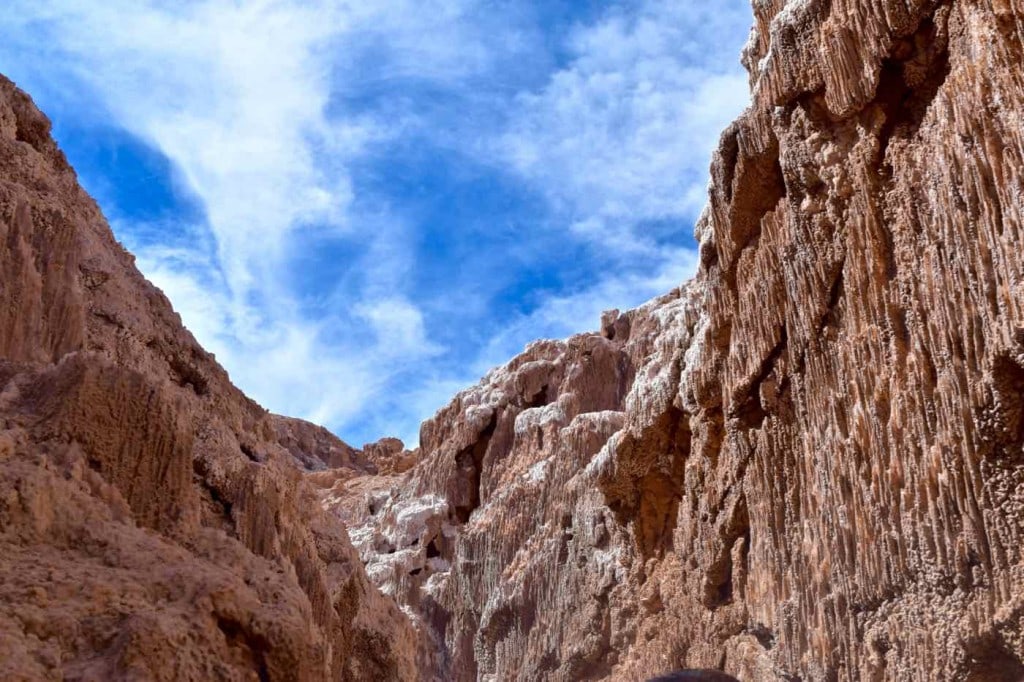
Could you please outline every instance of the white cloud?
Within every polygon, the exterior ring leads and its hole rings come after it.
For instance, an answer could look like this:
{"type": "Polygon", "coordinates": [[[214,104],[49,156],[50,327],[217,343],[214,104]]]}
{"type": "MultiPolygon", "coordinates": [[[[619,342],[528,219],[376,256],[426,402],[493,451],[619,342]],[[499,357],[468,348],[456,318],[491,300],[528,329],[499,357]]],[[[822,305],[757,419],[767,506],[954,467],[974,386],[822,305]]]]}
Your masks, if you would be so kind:
{"type": "Polygon", "coordinates": [[[651,249],[651,242],[630,229],[645,221],[682,219],[696,215],[705,201],[706,175],[711,153],[723,128],[748,103],[746,77],[738,63],[739,43],[750,18],[742,3],[710,3],[688,0],[650,2],[613,12],[594,25],[578,27],[569,40],[572,61],[552,76],[543,91],[521,94],[511,128],[500,141],[499,152],[516,169],[545,191],[567,214],[576,216],[575,232],[582,237],[633,255],[651,249]],[[736,47],[716,48],[713,43],[730,34],[736,38],[736,47]]]}
{"type": "Polygon", "coordinates": [[[428,340],[425,331],[422,313],[408,301],[397,297],[359,303],[355,308],[355,315],[364,320],[375,333],[378,341],[387,353],[399,356],[414,353],[423,356],[435,355],[442,352],[442,348],[428,340]]]}
{"type": "MultiPolygon", "coordinates": [[[[353,195],[350,165],[372,145],[396,133],[387,123],[358,116],[326,115],[337,77],[359,67],[351,42],[385,41],[391,57],[378,65],[393,75],[423,72],[432,79],[454,79],[479,66],[486,55],[481,42],[465,39],[460,2],[341,3],[258,0],[251,2],[93,2],[66,0],[40,4],[17,1],[0,22],[26,21],[46,33],[49,56],[58,65],[45,75],[59,74],[96,96],[115,124],[144,139],[168,157],[205,210],[211,239],[201,243],[169,245],[131,239],[143,226],[121,225],[144,273],[167,293],[191,330],[215,354],[245,390],[274,409],[338,425],[354,418],[393,372],[437,354],[440,348],[426,341],[422,316],[412,303],[398,296],[349,301],[356,320],[368,323],[375,333],[373,340],[341,340],[333,326],[346,326],[352,319],[344,310],[328,319],[309,319],[300,313],[289,281],[291,251],[300,230],[308,247],[311,231],[353,232],[362,229],[351,217],[353,195]]],[[[384,273],[397,267],[388,260],[405,256],[380,246],[372,265],[384,273]]],[[[380,231],[352,237],[380,244],[380,231]]],[[[373,289],[385,286],[377,276],[373,289]]]]}
{"type": "Polygon", "coordinates": [[[737,57],[751,19],[745,2],[705,3],[698,0],[655,0],[622,5],[594,24],[578,26],[568,39],[570,59],[539,91],[518,94],[509,125],[490,150],[545,194],[565,221],[570,235],[594,246],[602,259],[590,285],[573,291],[548,295],[528,314],[515,317],[491,337],[472,364],[471,376],[478,376],[520,352],[528,342],[541,337],[557,338],[597,327],[602,310],[633,307],[686,281],[697,269],[695,250],[668,246],[644,232],[645,222],[670,221],[689,224],[706,202],[707,170],[721,131],[749,102],[746,76],[737,57]],[[735,45],[721,42],[724,36],[733,36],[735,45]]]}

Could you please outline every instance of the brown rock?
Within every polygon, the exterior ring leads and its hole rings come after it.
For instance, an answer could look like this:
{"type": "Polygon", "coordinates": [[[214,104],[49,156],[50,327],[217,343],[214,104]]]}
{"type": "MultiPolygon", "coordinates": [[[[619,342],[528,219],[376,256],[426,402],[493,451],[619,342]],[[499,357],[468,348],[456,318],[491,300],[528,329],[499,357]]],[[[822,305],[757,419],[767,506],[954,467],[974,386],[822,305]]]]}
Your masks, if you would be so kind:
{"type": "Polygon", "coordinates": [[[298,466],[307,471],[318,471],[341,468],[350,469],[363,473],[373,472],[374,468],[364,453],[353,448],[323,427],[302,420],[276,415],[269,415],[273,426],[276,440],[291,454],[298,466]]]}
{"type": "Polygon", "coordinates": [[[418,643],[405,615],[371,586],[340,522],[325,513],[296,467],[348,466],[359,472],[369,464],[357,453],[320,428],[270,415],[235,389],[224,372],[183,327],[164,296],[140,276],[49,136],[49,124],[25,95],[0,76],[0,400],[0,600],[0,678],[6,680],[89,679],[220,680],[414,679],[418,643]]]}
{"type": "Polygon", "coordinates": [[[363,454],[381,474],[400,474],[410,469],[417,462],[419,452],[406,450],[404,444],[400,439],[387,437],[373,443],[364,445],[363,454]]]}
{"type": "MultiPolygon", "coordinates": [[[[630,563],[641,563],[631,545],[628,514],[641,514],[652,553],[664,542],[673,493],[666,488],[679,464],[654,456],[645,465],[667,473],[637,472],[637,482],[622,475],[622,494],[632,501],[621,510],[607,503],[600,489],[604,468],[612,466],[608,439],[627,438],[630,405],[641,394],[657,404],[671,405],[671,386],[697,318],[695,289],[687,287],[627,314],[628,322],[612,341],[597,334],[578,335],[565,342],[538,342],[504,368],[493,371],[480,385],[461,394],[421,429],[422,461],[401,479],[382,486],[344,491],[334,507],[345,517],[372,580],[419,615],[419,627],[436,632],[449,657],[439,675],[445,679],[595,679],[615,675],[615,657],[626,643],[613,624],[612,600],[622,600],[638,620],[640,595],[630,583],[630,563]],[[362,494],[363,505],[350,502],[355,494],[362,494]],[[652,499],[652,490],[667,499],[652,499]]],[[[672,663],[659,661],[650,674],[672,668],[672,663]]],[[[655,609],[656,596],[646,595],[645,608],[655,609]]]]}

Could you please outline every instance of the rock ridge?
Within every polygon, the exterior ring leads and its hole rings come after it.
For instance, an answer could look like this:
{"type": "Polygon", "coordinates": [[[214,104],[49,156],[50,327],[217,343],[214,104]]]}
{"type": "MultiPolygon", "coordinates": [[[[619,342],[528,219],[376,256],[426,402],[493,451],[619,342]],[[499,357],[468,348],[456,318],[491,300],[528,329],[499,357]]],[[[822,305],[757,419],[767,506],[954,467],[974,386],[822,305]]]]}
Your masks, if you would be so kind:
{"type": "Polygon", "coordinates": [[[361,454],[315,426],[270,415],[232,386],[225,372],[183,327],[164,295],[137,272],[132,257],[117,244],[97,206],[79,187],[74,173],[49,135],[49,122],[11,82],[0,76],[0,574],[0,677],[6,680],[95,679],[207,680],[415,679],[419,652],[407,617],[370,584],[339,520],[323,512],[302,471],[340,465],[355,475],[375,470],[361,454]]]}

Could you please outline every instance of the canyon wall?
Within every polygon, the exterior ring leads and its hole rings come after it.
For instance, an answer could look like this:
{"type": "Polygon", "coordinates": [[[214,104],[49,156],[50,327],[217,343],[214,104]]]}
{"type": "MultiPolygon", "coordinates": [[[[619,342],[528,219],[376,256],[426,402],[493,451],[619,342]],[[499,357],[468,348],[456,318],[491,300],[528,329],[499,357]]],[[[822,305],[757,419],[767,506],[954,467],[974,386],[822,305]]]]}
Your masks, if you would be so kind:
{"type": "Polygon", "coordinates": [[[700,268],[694,280],[635,310],[605,314],[598,332],[538,343],[457,397],[423,426],[417,450],[389,438],[357,451],[311,424],[268,414],[243,396],[184,328],[161,293],[142,279],[50,138],[46,119],[6,80],[0,81],[0,656],[3,679],[641,680],[685,666],[723,669],[744,680],[1018,680],[1024,678],[1024,177],[1024,4],[1019,0],[754,0],[755,25],[742,59],[750,74],[752,105],[724,134],[713,163],[708,207],[699,222],[700,268]]]}
{"type": "Polygon", "coordinates": [[[363,455],[314,425],[270,415],[231,386],[226,374],[182,326],[165,297],[136,271],[132,257],[117,244],[97,206],[85,193],[49,133],[49,123],[25,95],[0,76],[0,680],[222,680],[415,679],[419,652],[407,617],[371,585],[340,521],[323,511],[303,472],[338,465],[334,478],[377,470],[363,455]]]}
{"type": "Polygon", "coordinates": [[[752,105],[725,133],[713,163],[709,205],[699,224],[700,268],[694,282],[633,312],[606,315],[601,333],[538,344],[458,397],[421,429],[420,463],[402,477],[374,477],[334,488],[324,501],[346,523],[375,583],[410,609],[447,655],[438,677],[459,680],[635,680],[686,665],[722,668],[746,680],[1024,680],[1024,224],[1024,6],[1018,0],[756,0],[756,23],[742,58],[750,74],[752,105]]]}

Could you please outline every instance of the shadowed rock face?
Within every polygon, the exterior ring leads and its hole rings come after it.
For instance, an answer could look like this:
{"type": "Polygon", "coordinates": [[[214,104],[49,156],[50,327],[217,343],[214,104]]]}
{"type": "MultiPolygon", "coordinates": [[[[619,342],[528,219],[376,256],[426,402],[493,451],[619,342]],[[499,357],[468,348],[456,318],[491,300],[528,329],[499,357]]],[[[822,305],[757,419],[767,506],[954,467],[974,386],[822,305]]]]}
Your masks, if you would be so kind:
{"type": "Polygon", "coordinates": [[[713,165],[709,204],[697,228],[702,263],[695,280],[633,311],[606,314],[597,333],[535,343],[426,421],[413,452],[392,438],[355,450],[313,425],[268,414],[237,391],[211,356],[197,346],[160,292],[141,278],[49,137],[48,124],[22,93],[0,80],[0,576],[0,677],[7,679],[643,680],[688,666],[725,670],[744,680],[1016,680],[1024,678],[1024,223],[1024,7],[1019,0],[759,0],[744,60],[750,73],[753,106],[725,132],[713,165]]]}

